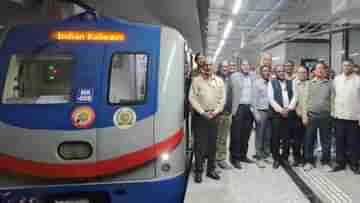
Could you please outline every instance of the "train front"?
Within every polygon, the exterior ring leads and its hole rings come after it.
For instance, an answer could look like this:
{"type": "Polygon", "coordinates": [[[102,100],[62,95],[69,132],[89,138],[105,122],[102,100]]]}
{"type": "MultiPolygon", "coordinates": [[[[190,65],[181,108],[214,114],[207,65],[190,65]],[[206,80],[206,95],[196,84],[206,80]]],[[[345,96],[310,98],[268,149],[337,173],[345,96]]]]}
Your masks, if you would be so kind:
{"type": "Polygon", "coordinates": [[[134,24],[88,13],[84,13],[64,21],[41,25],[26,25],[14,27],[7,32],[0,44],[0,93],[1,97],[0,114],[0,202],[13,203],[61,203],[166,202],[182,202],[185,184],[184,170],[185,164],[184,151],[182,101],[183,94],[182,83],[183,72],[175,67],[184,65],[174,59],[183,57],[183,41],[178,33],[168,28],[164,29],[160,27],[134,24]],[[163,88],[165,84],[169,89],[163,88]]]}

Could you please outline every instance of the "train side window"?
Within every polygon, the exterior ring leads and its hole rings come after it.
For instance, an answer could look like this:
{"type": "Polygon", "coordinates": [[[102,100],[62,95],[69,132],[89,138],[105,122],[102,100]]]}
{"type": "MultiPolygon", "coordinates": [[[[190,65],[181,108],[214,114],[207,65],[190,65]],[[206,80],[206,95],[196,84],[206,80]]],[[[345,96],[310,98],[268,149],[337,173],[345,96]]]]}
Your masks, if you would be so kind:
{"type": "Polygon", "coordinates": [[[16,54],[11,57],[3,91],[2,100],[2,104],[52,104],[67,103],[70,101],[71,89],[71,69],[73,62],[73,57],[68,55],[18,55],[16,54]]]}
{"type": "Polygon", "coordinates": [[[127,104],[140,103],[145,101],[146,92],[147,86],[147,80],[148,56],[144,54],[131,54],[117,53],[112,56],[111,68],[110,73],[110,84],[109,88],[108,101],[112,104],[127,104]]]}

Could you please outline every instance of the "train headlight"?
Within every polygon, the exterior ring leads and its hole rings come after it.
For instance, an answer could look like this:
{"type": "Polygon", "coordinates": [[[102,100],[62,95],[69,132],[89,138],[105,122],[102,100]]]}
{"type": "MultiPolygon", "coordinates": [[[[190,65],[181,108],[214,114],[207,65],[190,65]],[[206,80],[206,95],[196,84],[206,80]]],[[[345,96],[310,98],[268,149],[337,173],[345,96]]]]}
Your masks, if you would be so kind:
{"type": "Polygon", "coordinates": [[[75,141],[77,142],[65,142],[59,145],[58,152],[59,155],[62,159],[67,160],[80,160],[89,158],[92,155],[93,151],[92,147],[89,143],[85,142],[75,141]]]}
{"type": "Polygon", "coordinates": [[[162,160],[161,166],[161,170],[165,172],[169,172],[171,168],[170,162],[169,164],[168,162],[170,158],[170,156],[168,152],[164,152],[160,157],[161,157],[161,162],[162,160]]]}
{"type": "Polygon", "coordinates": [[[168,153],[163,153],[161,156],[161,160],[164,161],[168,161],[169,159],[170,158],[168,153]]]}

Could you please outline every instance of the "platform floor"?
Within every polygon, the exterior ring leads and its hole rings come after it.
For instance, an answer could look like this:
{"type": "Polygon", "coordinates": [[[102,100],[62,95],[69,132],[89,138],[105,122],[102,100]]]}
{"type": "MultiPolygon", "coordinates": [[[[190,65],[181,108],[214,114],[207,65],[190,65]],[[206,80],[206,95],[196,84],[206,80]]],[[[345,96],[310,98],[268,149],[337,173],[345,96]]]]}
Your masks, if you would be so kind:
{"type": "MultiPolygon", "coordinates": [[[[234,169],[226,171],[222,170],[220,182],[207,178],[204,173],[202,184],[194,184],[193,173],[190,174],[189,181],[185,198],[185,203],[256,203],[305,203],[310,202],[288,175],[282,167],[276,170],[273,169],[271,165],[267,165],[267,167],[263,169],[258,168],[255,164],[243,164],[243,170],[234,169]]],[[[254,153],[254,137],[252,134],[249,146],[249,152],[248,156],[251,157],[254,153]]]]}
{"type": "Polygon", "coordinates": [[[324,171],[321,166],[318,165],[316,168],[310,171],[305,172],[302,168],[295,168],[294,170],[313,190],[321,199],[325,203],[355,203],[360,202],[360,193],[359,189],[360,185],[360,175],[356,175],[349,169],[336,173],[324,171]]]}

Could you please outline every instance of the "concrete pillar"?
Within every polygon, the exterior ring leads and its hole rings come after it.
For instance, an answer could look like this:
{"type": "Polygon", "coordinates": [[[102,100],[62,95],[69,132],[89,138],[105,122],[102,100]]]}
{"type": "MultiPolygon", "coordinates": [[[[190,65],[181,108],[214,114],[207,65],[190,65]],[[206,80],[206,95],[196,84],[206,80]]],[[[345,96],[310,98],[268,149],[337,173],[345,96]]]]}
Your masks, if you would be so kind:
{"type": "Polygon", "coordinates": [[[342,68],[342,62],[346,57],[347,59],[348,52],[348,48],[346,44],[347,37],[346,35],[346,31],[342,31],[340,32],[332,33],[330,38],[331,42],[331,67],[336,73],[340,73],[342,68]]]}

